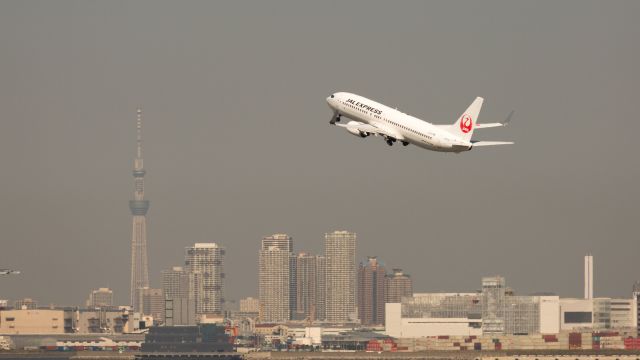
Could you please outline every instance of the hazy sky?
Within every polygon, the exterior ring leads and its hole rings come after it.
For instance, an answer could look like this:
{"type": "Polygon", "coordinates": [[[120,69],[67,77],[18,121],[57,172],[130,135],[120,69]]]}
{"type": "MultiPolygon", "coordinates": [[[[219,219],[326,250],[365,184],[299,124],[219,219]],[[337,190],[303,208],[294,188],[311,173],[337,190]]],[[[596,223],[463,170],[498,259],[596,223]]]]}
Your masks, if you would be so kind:
{"type": "Polygon", "coordinates": [[[324,234],[339,228],[358,232],[358,260],[375,254],[389,267],[400,267],[413,276],[415,291],[472,291],[479,288],[481,276],[501,274],[518,293],[549,291],[565,296],[582,296],[583,255],[594,253],[595,296],[629,296],[633,282],[638,279],[640,174],[638,155],[640,80],[640,1],[603,1],[333,2],[87,1],[1,1],[0,10],[0,266],[21,269],[22,275],[0,277],[0,298],[34,297],[44,304],[82,304],[92,288],[111,286],[119,303],[126,303],[129,293],[131,217],[127,201],[132,198],[136,107],[143,106],[146,195],[151,201],[148,223],[151,286],[160,286],[160,271],[183,262],[184,247],[197,242],[217,242],[226,246],[227,299],[257,295],[257,256],[261,237],[280,231],[293,235],[296,250],[322,253],[324,234]],[[476,131],[476,139],[516,141],[516,145],[477,149],[460,155],[436,153],[414,147],[388,146],[379,138],[360,139],[328,124],[331,112],[324,100],[333,91],[352,91],[435,123],[452,123],[477,95],[486,98],[479,122],[501,121],[512,109],[516,111],[511,127],[476,131]]]}

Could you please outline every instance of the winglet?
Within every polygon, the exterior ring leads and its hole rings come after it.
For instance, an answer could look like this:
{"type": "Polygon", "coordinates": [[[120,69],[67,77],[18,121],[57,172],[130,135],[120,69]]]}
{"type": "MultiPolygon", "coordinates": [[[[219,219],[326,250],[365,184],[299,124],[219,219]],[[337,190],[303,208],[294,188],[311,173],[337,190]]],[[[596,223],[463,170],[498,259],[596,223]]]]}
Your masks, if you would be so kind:
{"type": "Polygon", "coordinates": [[[509,122],[510,124],[510,122],[515,111],[516,110],[512,110],[509,114],[505,120],[505,121],[502,122],[503,125],[507,125],[509,122]]]}

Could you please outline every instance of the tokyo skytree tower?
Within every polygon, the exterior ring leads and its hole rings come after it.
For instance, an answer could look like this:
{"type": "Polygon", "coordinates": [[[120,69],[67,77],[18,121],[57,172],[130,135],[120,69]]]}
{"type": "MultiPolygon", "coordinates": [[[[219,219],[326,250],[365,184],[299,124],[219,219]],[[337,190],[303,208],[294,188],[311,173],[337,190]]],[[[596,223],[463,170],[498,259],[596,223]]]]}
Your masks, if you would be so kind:
{"type": "Polygon", "coordinates": [[[134,199],[129,201],[129,205],[133,218],[133,222],[131,242],[131,287],[130,300],[133,307],[134,311],[140,311],[140,288],[149,287],[148,262],[147,251],[146,216],[149,206],[149,201],[144,199],[144,179],[145,171],[143,166],[142,149],[142,112],[139,108],[137,111],[137,155],[134,161],[134,166],[133,175],[135,180],[134,199]]]}

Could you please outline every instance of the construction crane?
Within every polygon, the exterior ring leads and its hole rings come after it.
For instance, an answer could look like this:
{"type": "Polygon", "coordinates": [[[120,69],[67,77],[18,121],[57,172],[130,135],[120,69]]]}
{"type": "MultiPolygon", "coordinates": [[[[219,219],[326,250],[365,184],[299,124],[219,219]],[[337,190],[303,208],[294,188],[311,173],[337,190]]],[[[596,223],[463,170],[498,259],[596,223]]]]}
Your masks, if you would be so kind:
{"type": "Polygon", "coordinates": [[[0,269],[0,275],[5,275],[20,274],[20,271],[16,270],[6,269],[0,269]]]}

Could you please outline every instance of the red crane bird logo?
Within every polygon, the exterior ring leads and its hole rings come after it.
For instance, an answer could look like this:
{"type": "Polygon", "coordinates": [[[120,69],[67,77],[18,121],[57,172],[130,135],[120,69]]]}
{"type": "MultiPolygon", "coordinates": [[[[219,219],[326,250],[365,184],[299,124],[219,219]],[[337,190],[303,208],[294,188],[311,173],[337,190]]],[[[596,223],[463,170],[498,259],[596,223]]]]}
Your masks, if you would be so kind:
{"type": "Polygon", "coordinates": [[[467,133],[472,130],[473,122],[471,116],[467,114],[464,114],[461,119],[460,124],[460,128],[463,133],[467,133]]]}

